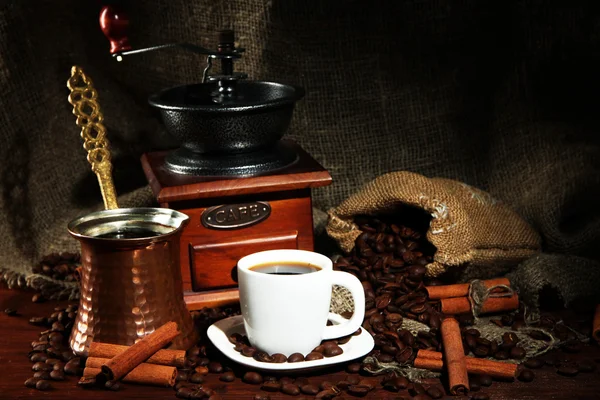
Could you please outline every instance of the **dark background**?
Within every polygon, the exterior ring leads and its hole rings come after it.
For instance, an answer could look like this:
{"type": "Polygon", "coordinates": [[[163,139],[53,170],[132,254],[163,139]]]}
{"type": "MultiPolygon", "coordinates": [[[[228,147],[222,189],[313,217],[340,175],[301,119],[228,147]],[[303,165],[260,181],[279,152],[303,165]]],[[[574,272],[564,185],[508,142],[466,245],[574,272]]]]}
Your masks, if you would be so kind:
{"type": "MultiPolygon", "coordinates": [[[[287,137],[296,140],[332,173],[334,185],[314,191],[314,205],[325,211],[378,175],[395,170],[408,170],[427,175],[457,179],[489,191],[495,197],[511,205],[541,233],[546,251],[598,258],[600,174],[599,140],[600,3],[593,1],[487,1],[467,0],[405,1],[311,0],[231,1],[146,0],[117,2],[130,10],[130,40],[134,48],[183,41],[214,48],[218,29],[235,28],[240,45],[247,49],[244,59],[235,67],[253,77],[305,86],[308,95],[298,105],[287,137]]],[[[93,80],[104,112],[115,165],[114,175],[121,204],[144,205],[152,201],[138,159],[143,152],[176,146],[147,102],[148,95],[167,87],[200,81],[204,59],[175,49],[130,57],[118,64],[109,54],[109,45],[97,24],[102,2],[74,0],[55,1],[4,1],[0,7],[0,268],[23,270],[47,252],[72,248],[77,244],[65,234],[65,222],[92,207],[102,207],[96,179],[89,169],[67,97],[66,83],[72,65],[80,65],[93,80]]]]}

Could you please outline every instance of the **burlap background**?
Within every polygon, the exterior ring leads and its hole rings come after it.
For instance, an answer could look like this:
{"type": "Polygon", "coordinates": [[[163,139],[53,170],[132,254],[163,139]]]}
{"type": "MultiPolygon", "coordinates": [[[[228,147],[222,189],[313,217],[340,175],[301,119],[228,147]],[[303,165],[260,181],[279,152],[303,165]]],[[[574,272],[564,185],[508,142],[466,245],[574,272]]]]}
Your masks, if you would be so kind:
{"type": "MultiPolygon", "coordinates": [[[[299,103],[288,137],[298,141],[333,174],[334,185],[314,191],[316,207],[326,211],[374,177],[396,169],[455,179],[483,189],[514,208],[541,233],[546,251],[598,258],[600,212],[598,207],[600,168],[598,125],[600,52],[600,6],[590,2],[548,2],[537,0],[495,3],[473,0],[409,0],[405,1],[311,0],[227,1],[141,0],[120,2],[130,7],[132,22],[130,38],[134,47],[186,40],[210,47],[217,28],[234,27],[248,53],[238,66],[256,79],[271,79],[305,86],[308,95],[299,103]]],[[[121,204],[145,204],[151,200],[139,163],[141,152],[174,145],[145,101],[150,94],[168,86],[199,81],[204,61],[197,56],[173,50],[136,56],[117,64],[108,54],[108,44],[98,27],[99,2],[70,0],[2,1],[0,16],[0,267],[23,271],[47,252],[76,245],[65,233],[66,221],[87,208],[101,206],[95,177],[90,173],[67,98],[66,82],[72,64],[79,64],[94,80],[105,115],[115,161],[115,177],[118,194],[129,194],[130,201],[121,204]]]]}

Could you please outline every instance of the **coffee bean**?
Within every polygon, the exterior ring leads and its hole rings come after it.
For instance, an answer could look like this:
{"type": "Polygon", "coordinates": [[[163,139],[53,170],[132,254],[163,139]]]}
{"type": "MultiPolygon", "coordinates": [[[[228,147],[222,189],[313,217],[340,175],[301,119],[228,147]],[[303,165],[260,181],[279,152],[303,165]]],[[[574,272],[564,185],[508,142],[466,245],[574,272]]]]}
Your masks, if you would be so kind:
{"type": "Polygon", "coordinates": [[[429,395],[425,394],[419,394],[415,396],[414,395],[413,400],[431,400],[431,397],[429,395]]]}
{"type": "Polygon", "coordinates": [[[370,387],[362,385],[352,385],[348,387],[348,393],[354,396],[361,397],[365,396],[371,390],[370,387]]]}
{"type": "Polygon", "coordinates": [[[75,356],[75,355],[72,351],[68,350],[61,353],[61,359],[65,361],[68,361],[74,358],[75,356]]]}
{"type": "Polygon", "coordinates": [[[310,361],[314,360],[323,359],[324,357],[325,356],[321,353],[317,352],[312,352],[308,354],[307,354],[305,358],[305,361],[310,361]]]}
{"type": "Polygon", "coordinates": [[[300,362],[304,361],[304,356],[300,353],[293,353],[288,357],[288,361],[289,363],[300,362]]]}
{"type": "Polygon", "coordinates": [[[189,399],[193,392],[194,391],[190,388],[186,387],[182,387],[177,390],[176,395],[177,398],[185,399],[189,399]]]}
{"type": "Polygon", "coordinates": [[[275,363],[283,363],[287,362],[287,357],[283,354],[280,353],[276,353],[272,355],[273,361],[275,363]]]}
{"type": "Polygon", "coordinates": [[[411,383],[408,387],[408,389],[409,393],[413,396],[426,393],[426,391],[424,387],[421,384],[417,383],[411,383]]]}
{"type": "Polygon", "coordinates": [[[35,388],[36,384],[39,380],[39,378],[32,377],[32,378],[27,379],[24,383],[25,386],[29,388],[35,388]]]}
{"type": "Polygon", "coordinates": [[[336,341],[338,345],[345,344],[349,342],[351,340],[352,336],[353,335],[348,335],[350,336],[347,336],[337,339],[337,341],[336,341]]]}
{"type": "Polygon", "coordinates": [[[496,359],[501,360],[506,360],[509,358],[509,354],[506,351],[502,350],[500,351],[498,351],[494,356],[496,359]]]}
{"type": "Polygon", "coordinates": [[[488,375],[479,375],[478,378],[479,384],[482,386],[488,387],[492,385],[493,381],[492,377],[488,375]]]}
{"type": "Polygon", "coordinates": [[[557,373],[561,375],[568,376],[573,377],[571,376],[576,376],[579,372],[577,367],[567,364],[563,364],[565,365],[560,365],[557,370],[557,373]]]}
{"type": "Polygon", "coordinates": [[[52,370],[52,366],[51,366],[40,361],[41,362],[37,362],[32,366],[32,370],[37,372],[38,371],[48,371],[52,370]]]}
{"type": "Polygon", "coordinates": [[[357,376],[348,376],[346,379],[350,385],[358,385],[361,379],[357,376]]]}
{"type": "Polygon", "coordinates": [[[251,384],[260,384],[264,381],[262,377],[259,373],[250,371],[245,373],[242,379],[245,382],[251,384]]]}
{"type": "Polygon", "coordinates": [[[228,339],[232,344],[236,344],[243,341],[243,335],[242,335],[239,333],[234,333],[228,336],[228,339]]]}
{"type": "Polygon", "coordinates": [[[540,368],[544,365],[544,361],[541,360],[537,358],[531,358],[524,362],[524,366],[531,369],[536,369],[540,368]]]}
{"type": "Polygon", "coordinates": [[[377,309],[381,309],[380,310],[385,308],[390,304],[392,299],[390,295],[388,294],[383,294],[383,295],[376,298],[376,305],[377,309]]]}
{"type": "Polygon", "coordinates": [[[221,364],[218,362],[210,362],[207,367],[208,367],[209,372],[214,373],[219,373],[223,372],[223,368],[221,364]]]}
{"type": "Polygon", "coordinates": [[[412,358],[413,354],[413,349],[410,347],[406,347],[398,352],[395,357],[395,360],[400,364],[404,364],[406,363],[412,358]]]}
{"type": "Polygon", "coordinates": [[[518,376],[518,379],[523,382],[532,382],[535,376],[534,372],[528,369],[525,369],[521,371],[518,376]]]}
{"type": "Polygon", "coordinates": [[[280,391],[282,384],[276,381],[270,381],[262,384],[261,389],[265,391],[272,392],[276,392],[280,391]]]}
{"type": "Polygon", "coordinates": [[[479,384],[479,380],[472,378],[471,377],[469,381],[470,391],[472,392],[476,392],[480,390],[481,389],[481,385],[479,384]]]}
{"type": "Polygon", "coordinates": [[[352,384],[346,380],[342,380],[344,381],[338,381],[335,386],[341,390],[347,390],[347,388],[352,384]]]}
{"type": "Polygon", "coordinates": [[[326,347],[324,354],[327,357],[333,357],[339,355],[343,353],[343,349],[336,344],[336,345],[328,347],[326,347]]]}
{"type": "Polygon", "coordinates": [[[32,317],[29,321],[30,324],[36,326],[43,326],[47,324],[47,319],[44,317],[32,317]]]}
{"type": "Polygon", "coordinates": [[[224,382],[231,382],[235,380],[235,374],[231,371],[227,371],[229,372],[226,372],[218,378],[220,380],[224,382]]]}
{"type": "Polygon", "coordinates": [[[354,374],[359,372],[361,368],[361,364],[359,363],[351,363],[347,365],[346,370],[349,373],[354,374]]]}
{"type": "MultiPolygon", "coordinates": [[[[319,386],[320,390],[326,390],[335,387],[335,385],[333,382],[329,381],[322,381],[319,386]]],[[[357,385],[359,381],[360,383],[360,378],[357,382],[357,385]]]]}
{"type": "Polygon", "coordinates": [[[208,374],[209,372],[209,368],[205,366],[197,366],[194,370],[197,374],[204,375],[208,374]]]}
{"type": "Polygon", "coordinates": [[[38,371],[34,373],[33,377],[35,378],[47,380],[50,380],[50,371],[38,371]]]}
{"type": "Polygon", "coordinates": [[[271,400],[270,396],[265,394],[256,394],[253,399],[256,400],[271,400]]]}
{"type": "Polygon", "coordinates": [[[45,362],[48,358],[48,356],[44,353],[36,353],[31,356],[30,361],[35,363],[40,362],[45,362]]]}
{"type": "Polygon", "coordinates": [[[480,393],[476,393],[470,397],[470,400],[489,400],[490,398],[488,394],[483,392],[478,392],[480,393]]]}
{"type": "Polygon", "coordinates": [[[386,353],[383,353],[376,356],[377,360],[382,363],[390,363],[394,361],[394,356],[391,355],[386,353]]]}
{"type": "Polygon", "coordinates": [[[38,390],[42,391],[49,390],[51,387],[51,385],[49,381],[47,380],[40,380],[36,383],[35,388],[38,390]]]}
{"type": "Polygon", "coordinates": [[[402,315],[397,313],[391,313],[387,315],[386,314],[385,321],[394,324],[398,324],[402,323],[403,319],[402,315]]]}
{"type": "Polygon", "coordinates": [[[320,391],[319,387],[313,384],[307,384],[300,386],[300,390],[303,394],[310,395],[315,395],[320,392],[320,391]]]}
{"type": "Polygon", "coordinates": [[[17,316],[17,310],[12,308],[6,308],[4,311],[4,313],[8,316],[17,316]]]}
{"type": "Polygon", "coordinates": [[[283,377],[279,379],[279,381],[282,385],[288,383],[294,383],[295,380],[293,378],[287,377],[283,377]]]}
{"type": "Polygon", "coordinates": [[[41,303],[46,301],[42,294],[38,293],[33,296],[31,301],[34,303],[41,303]]]}
{"type": "Polygon", "coordinates": [[[437,331],[440,329],[441,323],[441,318],[436,314],[432,314],[429,320],[429,325],[431,330],[433,331],[437,331]]]}
{"type": "Polygon", "coordinates": [[[242,355],[248,357],[253,357],[257,350],[256,348],[249,346],[247,346],[243,345],[241,352],[242,355]]]}
{"type": "Polygon", "coordinates": [[[49,373],[51,380],[61,381],[65,379],[65,376],[63,371],[59,370],[54,370],[49,373]]]}
{"type": "Polygon", "coordinates": [[[316,394],[315,399],[320,400],[330,400],[338,396],[339,393],[331,389],[327,389],[322,391],[321,391],[316,394]]]}
{"type": "Polygon", "coordinates": [[[514,359],[521,359],[525,357],[526,353],[525,349],[521,348],[523,347],[515,346],[510,351],[510,357],[514,359]]]}
{"type": "Polygon", "coordinates": [[[490,351],[491,350],[487,347],[479,345],[478,344],[474,350],[473,349],[473,354],[477,357],[486,357],[489,355],[490,351]]]}
{"type": "Polygon", "coordinates": [[[430,386],[426,391],[427,394],[433,399],[439,399],[443,397],[444,395],[444,390],[442,389],[438,386],[430,386]]]}
{"type": "Polygon", "coordinates": [[[62,342],[64,338],[63,334],[59,333],[61,332],[51,332],[48,336],[48,340],[51,342],[56,343],[60,343],[62,342]]]}
{"type": "Polygon", "coordinates": [[[204,382],[204,375],[203,375],[199,373],[194,373],[189,379],[189,380],[191,383],[200,384],[204,382]]]}
{"type": "Polygon", "coordinates": [[[409,279],[420,281],[424,278],[423,277],[427,271],[426,267],[425,267],[421,265],[415,265],[407,269],[409,279]]]}
{"type": "Polygon", "coordinates": [[[177,382],[182,381],[187,381],[189,377],[188,373],[185,371],[180,370],[177,372],[176,379],[177,382]]]}
{"type": "Polygon", "coordinates": [[[116,391],[120,390],[120,385],[119,381],[113,380],[108,380],[104,385],[105,388],[112,391],[116,391]]]}
{"type": "Polygon", "coordinates": [[[200,357],[198,360],[198,365],[202,367],[206,367],[209,363],[210,365],[210,360],[208,358],[204,357],[200,357]]]}
{"type": "MultiPolygon", "coordinates": [[[[186,357],[190,357],[197,358],[200,356],[200,349],[198,346],[194,346],[192,347],[186,351],[186,357]]],[[[237,335],[239,335],[238,333],[237,335]]]]}
{"type": "Polygon", "coordinates": [[[285,383],[287,384],[283,384],[281,388],[281,392],[285,394],[295,396],[299,394],[300,394],[300,388],[296,385],[292,383],[285,383]]]}
{"type": "Polygon", "coordinates": [[[578,366],[579,373],[580,372],[585,372],[583,373],[592,372],[596,369],[596,367],[593,361],[588,359],[586,359],[579,361],[578,366]]]}
{"type": "Polygon", "coordinates": [[[273,357],[269,355],[269,354],[263,351],[256,351],[252,357],[256,360],[260,362],[265,362],[269,363],[273,362],[273,357]]]}

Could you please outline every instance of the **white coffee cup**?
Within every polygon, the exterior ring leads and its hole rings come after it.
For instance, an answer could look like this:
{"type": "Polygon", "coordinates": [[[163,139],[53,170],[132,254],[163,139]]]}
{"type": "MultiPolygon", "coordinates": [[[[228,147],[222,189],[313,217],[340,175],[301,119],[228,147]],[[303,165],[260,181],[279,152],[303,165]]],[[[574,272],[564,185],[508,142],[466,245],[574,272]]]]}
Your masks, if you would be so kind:
{"type": "Polygon", "coordinates": [[[246,333],[252,346],[270,354],[281,353],[287,356],[297,352],[305,355],[312,351],[323,340],[338,338],[352,334],[361,326],[364,317],[365,307],[364,288],[356,277],[348,273],[334,270],[331,259],[317,253],[300,250],[271,250],[251,254],[239,260],[237,267],[241,309],[246,333]],[[349,290],[354,300],[354,311],[352,317],[342,324],[326,326],[331,302],[332,285],[343,286],[349,290]],[[289,265],[311,265],[315,271],[306,273],[287,275],[271,274],[275,272],[291,272],[280,266],[289,265]]]}

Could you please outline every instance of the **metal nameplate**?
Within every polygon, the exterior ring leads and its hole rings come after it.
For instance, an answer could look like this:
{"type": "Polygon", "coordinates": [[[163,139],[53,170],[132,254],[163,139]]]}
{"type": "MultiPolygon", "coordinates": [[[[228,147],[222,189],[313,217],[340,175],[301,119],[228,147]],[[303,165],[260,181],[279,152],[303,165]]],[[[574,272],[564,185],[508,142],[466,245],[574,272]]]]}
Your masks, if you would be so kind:
{"type": "Polygon", "coordinates": [[[201,220],[203,226],[212,229],[239,229],[256,224],[268,218],[271,212],[271,206],[266,202],[250,202],[252,203],[231,204],[215,206],[207,209],[202,213],[201,220]]]}

